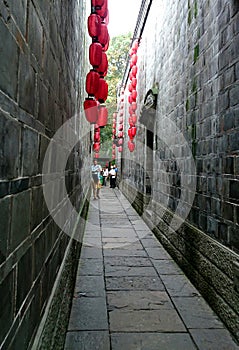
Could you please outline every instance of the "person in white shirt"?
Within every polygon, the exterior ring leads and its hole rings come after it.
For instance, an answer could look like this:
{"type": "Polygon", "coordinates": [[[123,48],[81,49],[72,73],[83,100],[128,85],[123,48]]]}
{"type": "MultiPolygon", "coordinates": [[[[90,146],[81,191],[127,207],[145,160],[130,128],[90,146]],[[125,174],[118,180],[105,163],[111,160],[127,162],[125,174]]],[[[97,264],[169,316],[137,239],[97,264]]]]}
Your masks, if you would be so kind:
{"type": "Polygon", "coordinates": [[[100,174],[102,170],[101,166],[98,163],[97,165],[97,160],[94,160],[92,167],[91,165],[92,181],[93,195],[94,199],[100,198],[99,194],[100,188],[100,174]]]}
{"type": "Polygon", "coordinates": [[[108,168],[103,168],[103,185],[106,186],[106,181],[109,175],[108,168]]]}
{"type": "Polygon", "coordinates": [[[111,166],[111,168],[109,172],[110,178],[110,188],[115,188],[116,184],[116,172],[113,166],[111,166]]]}

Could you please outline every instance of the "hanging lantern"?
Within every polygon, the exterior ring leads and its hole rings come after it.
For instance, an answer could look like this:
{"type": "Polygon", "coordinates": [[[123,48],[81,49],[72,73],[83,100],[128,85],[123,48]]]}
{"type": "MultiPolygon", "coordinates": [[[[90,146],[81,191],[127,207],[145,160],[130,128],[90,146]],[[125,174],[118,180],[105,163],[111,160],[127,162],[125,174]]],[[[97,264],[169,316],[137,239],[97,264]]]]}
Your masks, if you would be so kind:
{"type": "Polygon", "coordinates": [[[97,103],[94,99],[86,98],[84,102],[84,106],[85,116],[88,122],[92,123],[96,123],[96,122],[98,118],[98,107],[97,103]]]}
{"type": "Polygon", "coordinates": [[[117,112],[114,112],[113,114],[113,118],[116,119],[117,117],[117,112]]]}
{"type": "Polygon", "coordinates": [[[113,122],[112,127],[112,128],[116,128],[116,122],[113,122]]]}
{"type": "Polygon", "coordinates": [[[91,2],[93,7],[100,7],[104,4],[105,0],[92,0],[91,2]]]}
{"type": "Polygon", "coordinates": [[[116,129],[112,129],[112,134],[115,135],[116,133],[116,129]]]}
{"type": "Polygon", "coordinates": [[[132,137],[135,137],[136,135],[137,129],[134,125],[132,128],[131,126],[131,133],[132,137]]]}
{"type": "Polygon", "coordinates": [[[118,141],[118,145],[121,145],[119,146],[123,145],[123,139],[121,137],[118,141]]]}
{"type": "Polygon", "coordinates": [[[94,96],[98,89],[99,81],[100,76],[99,75],[96,71],[92,70],[87,74],[86,78],[86,82],[85,87],[86,85],[86,91],[88,94],[89,95],[94,96]]]}
{"type": "Polygon", "coordinates": [[[107,14],[104,20],[106,25],[110,24],[109,23],[109,12],[107,9],[107,14]]]}
{"type": "Polygon", "coordinates": [[[136,53],[135,49],[131,48],[129,51],[129,55],[131,56],[136,53]]]}
{"type": "Polygon", "coordinates": [[[118,128],[119,131],[123,131],[123,125],[121,123],[118,128]]]}
{"type": "Polygon", "coordinates": [[[101,103],[104,103],[106,100],[108,96],[108,85],[106,81],[105,82],[104,78],[100,78],[99,81],[98,89],[96,93],[95,94],[96,99],[101,103]]]}
{"type": "Polygon", "coordinates": [[[121,102],[124,102],[124,95],[122,95],[121,98],[121,102]]]}
{"type": "Polygon", "coordinates": [[[115,143],[114,145],[113,143],[112,148],[115,149],[116,147],[115,143]]]}
{"type": "Polygon", "coordinates": [[[128,118],[128,121],[130,128],[135,125],[133,122],[133,120],[131,116],[128,118]]]}
{"type": "Polygon", "coordinates": [[[108,40],[108,35],[109,37],[107,25],[103,22],[101,24],[101,29],[100,33],[98,37],[98,41],[100,42],[103,47],[107,44],[108,40]]]}
{"type": "Polygon", "coordinates": [[[132,111],[135,112],[137,108],[137,103],[136,102],[132,102],[131,107],[132,107],[132,111]]]}
{"type": "Polygon", "coordinates": [[[121,145],[118,149],[119,152],[122,152],[123,151],[123,147],[121,145]]]}
{"type": "Polygon", "coordinates": [[[93,148],[94,152],[97,152],[98,153],[100,149],[100,144],[101,143],[97,142],[93,144],[93,148]]]}
{"type": "Polygon", "coordinates": [[[133,54],[131,58],[131,63],[132,61],[133,66],[137,64],[138,56],[135,54],[133,54]]]}
{"type": "Polygon", "coordinates": [[[121,116],[119,119],[119,124],[123,124],[123,118],[121,116]]]}
{"type": "Polygon", "coordinates": [[[98,131],[94,133],[94,142],[100,142],[100,132],[98,131]]]}
{"type": "Polygon", "coordinates": [[[115,149],[112,150],[112,155],[115,155],[115,149]]]}
{"type": "Polygon", "coordinates": [[[129,107],[129,111],[130,117],[134,112],[134,111],[132,107],[132,103],[129,107]]]}
{"type": "Polygon", "coordinates": [[[137,52],[139,45],[138,39],[135,39],[133,45],[132,44],[132,49],[136,52],[137,52]]]}
{"type": "Polygon", "coordinates": [[[132,81],[131,82],[133,89],[135,89],[137,85],[137,78],[133,77],[132,76],[132,81]]]}
{"type": "Polygon", "coordinates": [[[102,4],[100,9],[97,9],[97,14],[101,16],[101,18],[105,19],[103,18],[107,17],[108,11],[108,0],[104,0],[103,4],[102,4]]]}
{"type": "Polygon", "coordinates": [[[132,76],[135,77],[136,77],[138,68],[136,67],[138,66],[134,65],[131,70],[132,76]]]}
{"type": "Polygon", "coordinates": [[[108,34],[108,38],[107,42],[102,49],[105,53],[108,49],[109,47],[110,37],[108,34]]]}
{"type": "Polygon", "coordinates": [[[132,90],[131,97],[132,95],[132,102],[136,102],[137,96],[137,91],[136,90],[132,90]]]}
{"type": "Polygon", "coordinates": [[[99,125],[96,123],[94,126],[94,132],[100,131],[99,125]]]}
{"type": "Polygon", "coordinates": [[[131,93],[128,97],[128,101],[131,105],[132,101],[132,97],[131,93]]]}
{"type": "Polygon", "coordinates": [[[96,158],[94,159],[99,158],[99,153],[94,153],[94,158],[96,158]]]}
{"type": "Polygon", "coordinates": [[[123,136],[123,131],[120,131],[118,134],[118,138],[122,138],[123,136]]]}
{"type": "Polygon", "coordinates": [[[133,89],[132,86],[131,82],[128,86],[129,93],[130,91],[131,93],[133,89]]]}
{"type": "Polygon", "coordinates": [[[98,117],[97,122],[99,126],[99,127],[103,127],[107,125],[108,117],[108,110],[105,105],[100,105],[98,108],[98,117]]]}
{"type": "Polygon", "coordinates": [[[100,35],[101,31],[101,17],[98,15],[94,13],[92,13],[88,18],[88,29],[89,35],[93,38],[98,37],[100,35]]]}
{"type": "Polygon", "coordinates": [[[134,112],[131,116],[132,123],[135,124],[136,124],[137,120],[137,117],[135,113],[134,112]]]}
{"type": "Polygon", "coordinates": [[[107,56],[105,52],[102,52],[102,58],[101,63],[97,69],[96,68],[97,72],[99,72],[101,76],[105,76],[107,74],[108,66],[108,61],[107,56]]]}
{"type": "Polygon", "coordinates": [[[93,67],[97,67],[101,64],[102,56],[102,45],[98,42],[94,42],[90,45],[89,50],[89,57],[90,63],[93,67]]]}
{"type": "Polygon", "coordinates": [[[128,140],[128,148],[130,152],[133,152],[135,148],[135,145],[133,141],[132,143],[131,139],[129,142],[128,140]]]}
{"type": "Polygon", "coordinates": [[[130,139],[133,139],[132,132],[132,128],[131,126],[128,130],[128,135],[130,139]]]}
{"type": "Polygon", "coordinates": [[[119,115],[121,117],[123,117],[124,113],[122,110],[119,115]]]}

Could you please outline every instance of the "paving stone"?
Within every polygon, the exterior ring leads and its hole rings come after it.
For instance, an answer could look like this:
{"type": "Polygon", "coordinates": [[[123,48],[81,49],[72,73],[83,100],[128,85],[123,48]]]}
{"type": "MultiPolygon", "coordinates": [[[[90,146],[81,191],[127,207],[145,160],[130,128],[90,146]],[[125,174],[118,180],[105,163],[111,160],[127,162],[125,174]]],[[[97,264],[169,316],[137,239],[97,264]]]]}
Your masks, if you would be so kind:
{"type": "Polygon", "coordinates": [[[223,328],[223,325],[215,314],[205,301],[203,298],[195,296],[196,297],[173,297],[172,299],[178,311],[187,327],[188,328],[223,328]]]}
{"type": "Polygon", "coordinates": [[[145,277],[134,276],[130,277],[107,277],[106,280],[106,286],[107,290],[156,290],[163,291],[165,290],[164,286],[159,278],[149,277],[145,277]]]}
{"type": "Polygon", "coordinates": [[[87,298],[81,297],[73,300],[68,330],[72,331],[73,330],[108,330],[108,322],[107,315],[106,302],[105,298],[98,297],[96,298],[87,298]]]}
{"type": "Polygon", "coordinates": [[[180,318],[175,310],[138,310],[130,311],[118,310],[113,311],[109,311],[110,332],[156,332],[160,331],[167,332],[187,332],[180,318]]]}
{"type": "Polygon", "coordinates": [[[105,331],[81,331],[79,332],[68,332],[66,336],[66,340],[64,350],[110,350],[109,332],[105,331]]]}
{"type": "Polygon", "coordinates": [[[151,260],[147,258],[137,257],[106,257],[105,256],[104,261],[105,266],[109,265],[110,266],[152,266],[151,260]]]}
{"type": "Polygon", "coordinates": [[[112,350],[122,350],[122,349],[126,350],[130,349],[134,350],[138,349],[151,350],[192,350],[196,348],[191,339],[189,335],[184,333],[170,333],[172,334],[164,333],[113,333],[111,336],[112,350]]]}
{"type": "Polygon", "coordinates": [[[191,329],[190,332],[199,350],[235,350],[239,348],[239,346],[233,341],[231,336],[229,332],[225,329],[191,329]]]}
{"type": "Polygon", "coordinates": [[[112,311],[116,309],[125,310],[167,310],[172,310],[174,307],[167,293],[162,291],[150,291],[111,291],[107,293],[108,310],[112,311]]]}
{"type": "Polygon", "coordinates": [[[84,237],[83,242],[83,246],[95,247],[99,247],[100,248],[102,246],[101,237],[84,237]]]}
{"type": "Polygon", "coordinates": [[[137,267],[123,266],[112,266],[106,265],[105,268],[105,276],[109,277],[110,276],[114,277],[133,276],[152,276],[156,278],[158,277],[156,272],[154,268],[152,267],[141,267],[135,266],[137,267]]]}
{"type": "Polygon", "coordinates": [[[150,247],[148,248],[149,247],[145,248],[147,253],[151,259],[156,260],[172,260],[172,257],[167,253],[165,249],[159,247],[155,248],[150,247]]]}
{"type": "Polygon", "coordinates": [[[171,275],[161,275],[162,280],[165,285],[166,289],[170,295],[171,296],[200,296],[200,294],[196,288],[190,282],[185,275],[175,275],[174,274],[173,279],[171,275]]]}
{"type": "Polygon", "coordinates": [[[102,259],[103,256],[102,252],[102,248],[98,247],[93,247],[83,246],[81,250],[81,258],[96,259],[102,259]]]}
{"type": "Polygon", "coordinates": [[[153,237],[149,238],[143,237],[141,240],[142,245],[146,248],[158,248],[158,247],[162,248],[162,245],[158,242],[156,238],[152,236],[153,237]]]}
{"type": "Polygon", "coordinates": [[[87,259],[81,259],[80,262],[78,269],[77,275],[86,275],[90,276],[103,275],[103,260],[99,259],[89,259],[85,258],[87,259]]]}
{"type": "Polygon", "coordinates": [[[176,263],[172,260],[152,260],[153,264],[160,275],[166,275],[164,274],[173,275],[183,274],[182,270],[180,269],[176,263]]]}
{"type": "Polygon", "coordinates": [[[133,256],[142,257],[147,257],[147,255],[145,251],[143,249],[139,250],[120,249],[104,249],[104,256],[107,257],[118,257],[116,256],[122,257],[126,256],[127,257],[135,257],[133,256]]]}
{"type": "Polygon", "coordinates": [[[74,294],[74,297],[101,297],[105,297],[105,285],[103,276],[82,276],[82,275],[77,278],[76,283],[74,294]]]}

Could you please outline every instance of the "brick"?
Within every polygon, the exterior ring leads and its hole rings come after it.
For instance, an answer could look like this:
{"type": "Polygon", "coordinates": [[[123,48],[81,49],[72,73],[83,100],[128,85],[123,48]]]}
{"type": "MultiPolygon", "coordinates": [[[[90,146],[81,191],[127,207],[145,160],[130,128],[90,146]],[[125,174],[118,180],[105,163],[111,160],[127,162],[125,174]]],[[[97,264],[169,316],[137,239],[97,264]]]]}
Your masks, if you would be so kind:
{"type": "Polygon", "coordinates": [[[239,84],[237,84],[231,88],[229,92],[230,104],[230,106],[234,106],[239,104],[239,98],[238,100],[239,92],[239,84]]]}
{"type": "Polygon", "coordinates": [[[235,180],[231,180],[229,186],[229,194],[230,198],[231,198],[239,200],[239,181],[235,180]]]}
{"type": "Polygon", "coordinates": [[[18,263],[17,285],[16,306],[16,310],[18,311],[23,301],[30,290],[32,282],[32,267],[33,269],[32,260],[32,248],[30,247],[27,251],[21,258],[18,263]],[[28,271],[28,273],[25,272],[28,271]]]}
{"type": "Polygon", "coordinates": [[[40,20],[32,3],[31,1],[29,4],[29,14],[28,29],[28,33],[29,43],[30,49],[36,58],[38,62],[41,62],[42,47],[43,37],[43,31],[40,20]]]}
{"type": "Polygon", "coordinates": [[[0,226],[0,264],[6,259],[8,250],[8,246],[9,234],[10,225],[11,207],[10,208],[11,202],[11,197],[7,197],[1,200],[0,201],[0,211],[1,215],[0,226]]]}
{"type": "Polygon", "coordinates": [[[30,60],[22,54],[20,56],[19,72],[20,70],[19,77],[19,105],[26,111],[32,115],[34,114],[35,104],[35,96],[36,78],[36,74],[32,66],[31,65],[30,60]]]}
{"type": "Polygon", "coordinates": [[[10,179],[18,176],[20,164],[19,150],[20,146],[20,124],[15,120],[9,118],[0,112],[0,141],[1,145],[0,160],[0,173],[2,179],[10,179]]]}
{"type": "Polygon", "coordinates": [[[21,151],[22,153],[22,157],[21,172],[23,176],[30,175],[36,175],[38,170],[38,165],[39,145],[38,134],[34,131],[28,128],[23,128],[22,131],[22,147],[21,151]]]}
{"type": "Polygon", "coordinates": [[[15,270],[12,270],[0,285],[0,296],[1,294],[0,303],[1,312],[0,323],[0,342],[1,344],[6,335],[10,327],[13,320],[14,314],[14,278],[15,270]]]}
{"type": "Polygon", "coordinates": [[[5,39],[0,41],[0,78],[1,76],[0,83],[0,90],[1,90],[12,98],[16,98],[17,88],[17,83],[18,61],[18,49],[17,45],[15,41],[9,32],[5,24],[0,19],[0,27],[1,37],[5,39]]]}
{"type": "Polygon", "coordinates": [[[10,245],[10,249],[11,251],[15,249],[29,234],[30,232],[30,191],[28,190],[29,191],[25,191],[18,194],[13,197],[12,208],[12,217],[11,230],[10,245]]]}

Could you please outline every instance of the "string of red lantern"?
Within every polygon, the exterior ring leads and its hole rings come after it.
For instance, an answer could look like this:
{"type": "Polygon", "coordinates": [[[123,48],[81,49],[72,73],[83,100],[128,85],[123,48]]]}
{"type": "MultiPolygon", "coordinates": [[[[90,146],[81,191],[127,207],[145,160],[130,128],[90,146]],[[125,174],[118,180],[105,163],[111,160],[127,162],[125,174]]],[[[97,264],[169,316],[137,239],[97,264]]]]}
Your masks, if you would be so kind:
{"type": "Polygon", "coordinates": [[[89,36],[92,38],[92,42],[89,47],[89,61],[92,67],[92,68],[86,76],[85,89],[88,95],[84,102],[84,108],[86,120],[91,124],[95,124],[93,149],[95,153],[93,157],[98,158],[100,149],[100,128],[106,126],[108,119],[108,111],[104,103],[108,96],[108,84],[104,79],[107,74],[108,66],[108,61],[106,53],[108,48],[110,39],[107,26],[109,22],[108,0],[91,0],[91,13],[88,18],[87,24],[89,36]]]}
{"type": "Polygon", "coordinates": [[[137,89],[136,91],[137,85],[137,79],[136,77],[138,68],[137,67],[137,61],[138,59],[137,52],[139,45],[139,41],[137,38],[133,43],[133,44],[129,52],[130,58],[130,72],[129,76],[130,82],[128,86],[128,89],[130,93],[128,97],[128,101],[130,105],[129,108],[129,116],[128,123],[129,121],[128,137],[129,135],[128,147],[130,152],[133,152],[135,148],[134,137],[136,136],[137,130],[136,124],[137,122],[137,117],[136,113],[137,107],[137,89]]]}

